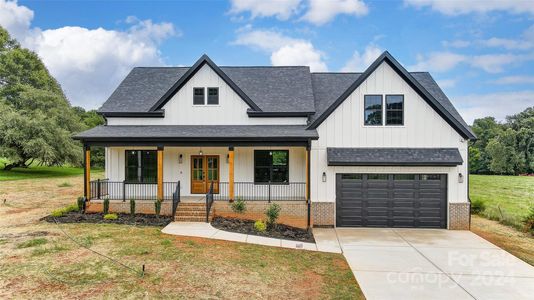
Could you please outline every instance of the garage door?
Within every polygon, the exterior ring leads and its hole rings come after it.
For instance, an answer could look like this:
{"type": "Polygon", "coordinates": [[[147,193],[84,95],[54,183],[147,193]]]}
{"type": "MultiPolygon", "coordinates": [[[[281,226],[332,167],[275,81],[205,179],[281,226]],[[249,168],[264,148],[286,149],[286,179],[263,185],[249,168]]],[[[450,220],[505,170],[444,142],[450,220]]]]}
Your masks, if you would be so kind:
{"type": "Polygon", "coordinates": [[[447,182],[447,176],[440,174],[336,174],[336,226],[370,227],[403,227],[426,228],[446,228],[447,182]]]}

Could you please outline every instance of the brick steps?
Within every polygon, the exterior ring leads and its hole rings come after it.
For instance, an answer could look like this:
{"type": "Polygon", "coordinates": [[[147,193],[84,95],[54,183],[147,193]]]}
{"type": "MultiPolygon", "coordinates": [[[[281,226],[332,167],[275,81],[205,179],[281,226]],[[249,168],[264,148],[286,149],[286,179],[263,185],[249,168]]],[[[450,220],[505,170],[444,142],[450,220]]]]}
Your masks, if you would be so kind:
{"type": "MultiPolygon", "coordinates": [[[[206,207],[205,203],[199,202],[201,203],[180,203],[177,208],[175,217],[175,221],[180,222],[206,222],[206,207]]],[[[211,217],[211,213],[209,220],[211,221],[212,215],[211,217]]]]}

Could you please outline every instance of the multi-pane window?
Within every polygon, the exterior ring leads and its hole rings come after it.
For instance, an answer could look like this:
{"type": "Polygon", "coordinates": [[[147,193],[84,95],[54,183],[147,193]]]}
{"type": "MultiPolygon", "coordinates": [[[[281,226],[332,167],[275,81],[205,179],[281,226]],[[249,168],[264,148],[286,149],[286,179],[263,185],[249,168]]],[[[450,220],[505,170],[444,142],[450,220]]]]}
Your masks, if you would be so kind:
{"type": "Polygon", "coordinates": [[[289,183],[289,152],[286,150],[254,150],[254,183],[266,183],[270,182],[275,183],[289,183]]]}
{"type": "Polygon", "coordinates": [[[219,89],[216,87],[211,87],[209,88],[208,89],[208,95],[207,104],[210,105],[218,105],[219,103],[219,89]]]}
{"type": "Polygon", "coordinates": [[[134,183],[157,183],[157,151],[153,150],[126,150],[126,163],[125,178],[127,182],[134,183]]]}
{"type": "Polygon", "coordinates": [[[403,125],[403,111],[404,95],[386,95],[386,125],[403,125]]]}
{"type": "Polygon", "coordinates": [[[373,126],[374,125],[382,125],[382,116],[383,112],[382,99],[382,95],[364,95],[364,124],[373,126]]]}
{"type": "Polygon", "coordinates": [[[205,101],[204,88],[194,88],[193,91],[193,104],[196,105],[204,105],[205,103],[205,101]]]}

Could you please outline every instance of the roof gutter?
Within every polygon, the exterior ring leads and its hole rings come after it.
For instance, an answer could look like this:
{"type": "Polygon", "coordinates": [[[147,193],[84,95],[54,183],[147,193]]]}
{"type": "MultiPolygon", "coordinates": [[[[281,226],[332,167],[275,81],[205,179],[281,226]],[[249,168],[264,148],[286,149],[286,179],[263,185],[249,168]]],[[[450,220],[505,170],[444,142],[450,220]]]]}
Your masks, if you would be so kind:
{"type": "Polygon", "coordinates": [[[140,112],[96,112],[106,118],[109,117],[118,117],[143,118],[147,118],[145,117],[154,118],[162,118],[166,115],[164,110],[156,110],[158,111],[140,112]]]}

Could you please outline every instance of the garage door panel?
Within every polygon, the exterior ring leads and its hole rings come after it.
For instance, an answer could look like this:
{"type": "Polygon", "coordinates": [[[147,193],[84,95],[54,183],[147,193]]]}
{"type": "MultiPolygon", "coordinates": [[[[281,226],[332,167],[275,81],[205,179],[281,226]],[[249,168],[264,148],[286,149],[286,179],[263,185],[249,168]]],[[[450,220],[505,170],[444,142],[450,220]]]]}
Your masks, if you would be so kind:
{"type": "Polygon", "coordinates": [[[417,227],[440,228],[446,227],[446,175],[425,174],[336,174],[336,226],[394,227],[417,227]]]}

